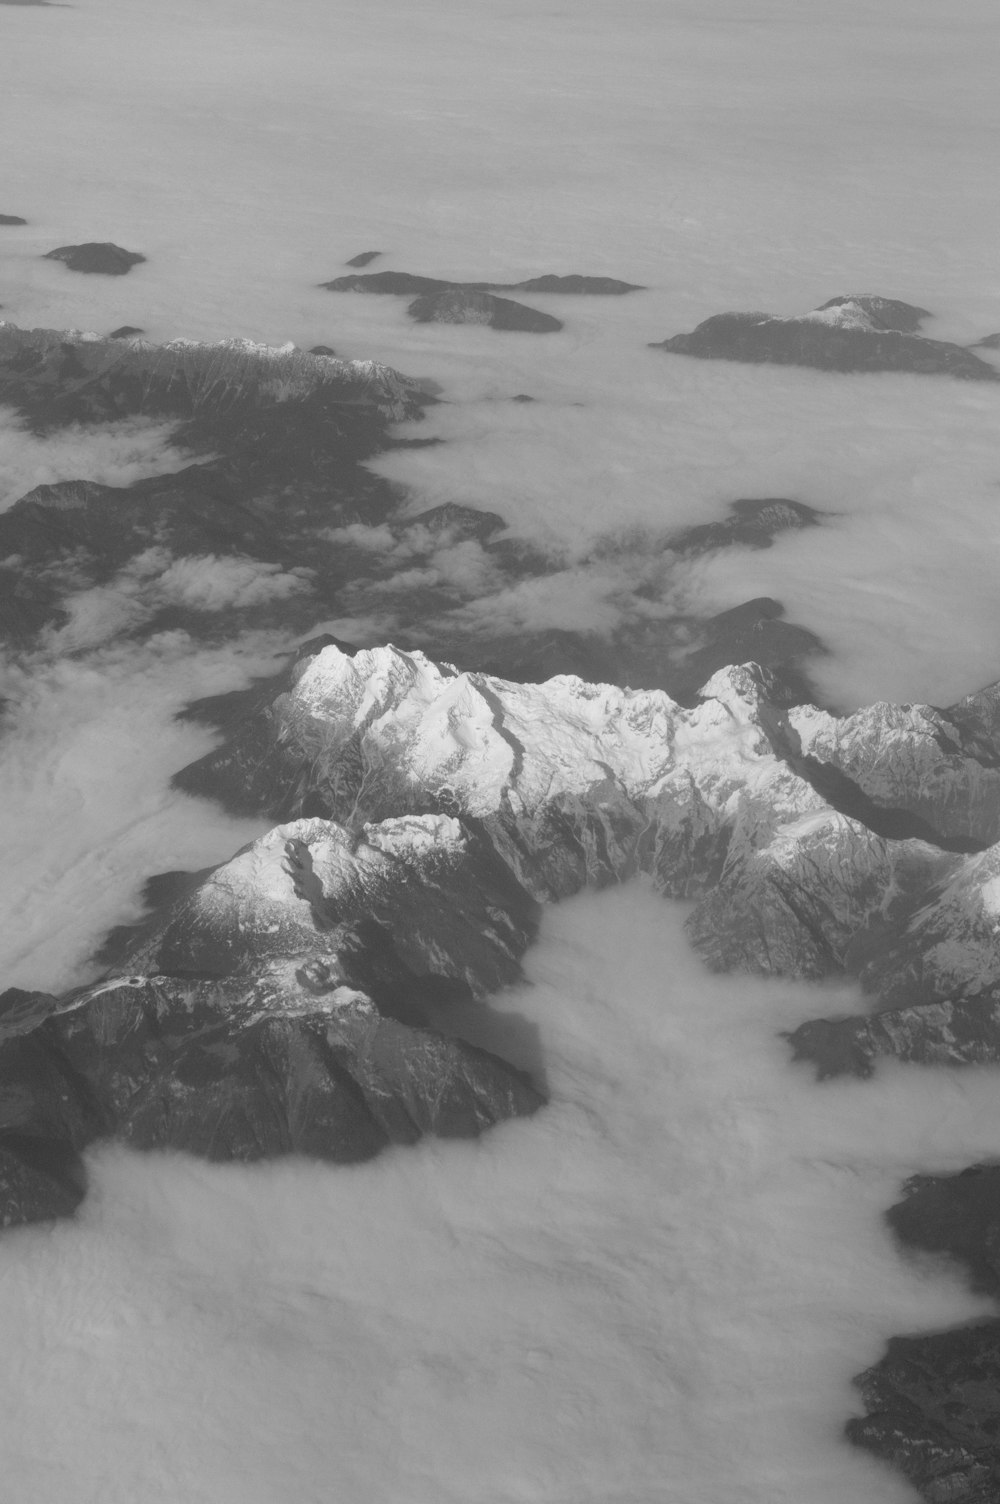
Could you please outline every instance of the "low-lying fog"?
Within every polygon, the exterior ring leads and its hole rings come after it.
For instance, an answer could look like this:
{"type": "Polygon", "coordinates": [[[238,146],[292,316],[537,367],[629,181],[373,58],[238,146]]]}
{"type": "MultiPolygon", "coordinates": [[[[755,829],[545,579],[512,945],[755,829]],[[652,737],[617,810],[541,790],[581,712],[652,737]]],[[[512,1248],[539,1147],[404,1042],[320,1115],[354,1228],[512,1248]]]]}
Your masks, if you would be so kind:
{"type": "Polygon", "coordinates": [[[9,699],[0,727],[0,912],[3,916],[0,985],[58,991],[81,982],[88,974],[87,960],[110,926],[136,918],[143,911],[138,892],[145,878],[159,871],[194,870],[223,860],[266,828],[267,822],[229,819],[213,806],[174,793],[167,787],[172,773],[211,748],[214,738],[204,727],[174,719],[188,701],[250,683],[251,676],[278,668],[274,640],[259,639],[235,648],[201,649],[180,631],[155,635],[141,645],[109,646],[62,659],[39,652],[15,664],[0,665],[0,695],[9,699]]]}
{"type": "Polygon", "coordinates": [[[973,1318],[986,1308],[942,1272],[903,1263],[878,1219],[905,1174],[1000,1152],[996,1073],[897,1071],[874,1082],[818,1085],[790,1065],[777,1034],[817,1008],[810,989],[705,975],[680,933],[683,911],[634,886],[576,900],[550,912],[528,968],[532,984],[506,994],[497,1005],[538,1025],[553,1103],[534,1119],[504,1126],[476,1143],[428,1142],[349,1170],[298,1162],[237,1169],[107,1148],[90,1156],[92,1188],[76,1223],[5,1234],[2,1253],[0,1403],[7,1439],[4,1477],[11,1496],[39,1503],[174,1504],[555,1504],[903,1504],[907,1486],[840,1440],[843,1419],[858,1408],[849,1377],[878,1356],[888,1333],[973,1318]]]}

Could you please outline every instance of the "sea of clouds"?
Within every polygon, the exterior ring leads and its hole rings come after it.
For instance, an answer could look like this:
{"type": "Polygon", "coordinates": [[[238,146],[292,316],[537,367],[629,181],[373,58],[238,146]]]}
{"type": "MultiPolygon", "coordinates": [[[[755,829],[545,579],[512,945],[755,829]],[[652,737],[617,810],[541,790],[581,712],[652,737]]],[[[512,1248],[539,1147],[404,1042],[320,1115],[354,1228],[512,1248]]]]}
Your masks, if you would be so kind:
{"type": "MultiPolygon", "coordinates": [[[[552,1104],[534,1119],[502,1126],[476,1143],[427,1142],[351,1169],[296,1163],[221,1168],[181,1157],[102,1149],[90,1155],[91,1192],[75,1222],[5,1234],[0,1295],[5,1351],[0,1373],[7,1487],[35,1504],[98,1500],[105,1504],[507,1504],[903,1504],[912,1495],[898,1477],[842,1443],[842,1419],[859,1408],[850,1375],[877,1358],[889,1333],[972,1319],[988,1309],[932,1264],[903,1263],[878,1215],[906,1174],[1000,1152],[996,1074],[895,1071],[876,1081],[815,1084],[806,1070],[790,1071],[777,1030],[793,1026],[816,1007],[812,988],[706,976],[684,942],[681,909],[635,887],[574,900],[550,912],[525,985],[497,999],[498,1012],[538,1028],[552,1104]]],[[[849,994],[832,992],[828,1004],[851,1006],[849,994]]]]}
{"type": "MultiPolygon", "coordinates": [[[[474,547],[398,558],[474,589],[467,626],[558,625],[613,631],[652,566],[635,539],[718,517],[739,496],[791,496],[826,512],[823,527],[663,573],[663,607],[705,612],[771,593],[832,649],[816,672],[822,693],[844,707],[879,697],[946,702],[1000,675],[1000,611],[995,588],[1000,395],[987,387],[909,376],[843,377],[685,360],[646,347],[728,307],[801,313],[844,291],[876,291],[933,309],[928,334],[968,342],[999,328],[993,145],[1000,107],[990,53],[997,23],[990,0],[908,1],[684,0],[349,0],[83,0],[0,9],[0,127],[8,147],[0,208],[32,222],[0,233],[1,316],[22,325],[107,331],[129,322],[156,339],[246,337],[380,359],[439,382],[444,400],[410,431],[449,442],[381,457],[377,470],[410,486],[413,514],[444,500],[491,508],[562,561],[555,581],[506,593],[474,547]],[[386,250],[385,266],[463,279],[580,271],[648,284],[625,299],[526,298],[566,321],[564,334],[540,337],[410,324],[403,299],[332,295],[315,287],[363,248],[386,250]],[[39,256],[56,245],[109,238],[150,258],[124,278],[81,277],[39,256]]],[[[856,1007],[851,995],[707,976],[689,954],[675,908],[624,888],[554,910],[528,968],[533,984],[497,1004],[538,1024],[552,1107],[473,1144],[425,1144],[352,1171],[292,1163],[243,1170],[107,1149],[91,1156],[92,1191],[76,1222],[5,1235],[0,1249],[0,1450],[11,1493],[36,1502],[398,1504],[902,1504],[911,1491],[839,1440],[853,1373],[878,1357],[887,1334],[961,1321],[982,1311],[943,1270],[902,1261],[879,1224],[904,1175],[1000,1154],[995,1072],[890,1071],[874,1082],[815,1085],[775,1036],[808,1015],[856,1007]]],[[[168,791],[168,775],[212,744],[208,732],[173,717],[187,700],[246,684],[293,644],[273,635],[205,649],[178,632],[123,647],[113,635],[170,599],[210,608],[308,589],[308,580],[239,560],[148,558],[100,591],[81,592],[62,631],[4,669],[2,981],[57,989],[92,975],[91,953],[110,924],[136,917],[148,873],[220,861],[262,828],[168,791]]],[[[0,419],[0,494],[7,505],[35,485],[82,476],[114,485],[184,464],[165,427],[124,423],[37,440],[10,415],[0,419]]]]}

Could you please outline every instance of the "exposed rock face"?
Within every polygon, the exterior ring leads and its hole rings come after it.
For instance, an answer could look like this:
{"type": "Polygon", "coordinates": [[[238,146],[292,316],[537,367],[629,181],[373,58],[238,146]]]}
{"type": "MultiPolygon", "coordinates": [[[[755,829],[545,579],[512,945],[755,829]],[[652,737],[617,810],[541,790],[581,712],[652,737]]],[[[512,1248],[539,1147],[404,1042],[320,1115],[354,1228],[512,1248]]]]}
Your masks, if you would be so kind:
{"type": "Polygon", "coordinates": [[[853,295],[832,300],[821,308],[798,318],[783,318],[761,313],[724,313],[705,320],[694,331],[653,344],[652,348],[709,359],[726,359],[744,362],[800,365],[841,372],[890,371],[929,374],[944,374],[967,380],[998,380],[1000,371],[959,345],[928,339],[917,333],[921,320],[929,316],[925,310],[872,295],[853,295]]]}
{"type": "Polygon", "coordinates": [[[857,294],[832,298],[818,310],[818,314],[827,314],[851,324],[860,319],[867,320],[871,328],[902,333],[918,333],[923,320],[933,316],[930,311],[901,301],[868,294],[857,294]]]}
{"type": "Polygon", "coordinates": [[[446,809],[476,824],[527,891],[546,900],[642,871],[664,892],[702,899],[687,923],[690,936],[712,967],[811,977],[854,973],[885,1007],[919,975],[922,1001],[941,1001],[1000,982],[989,882],[1000,846],[969,854],[963,838],[951,843],[922,813],[964,830],[996,789],[997,769],[971,753],[944,712],[916,709],[893,721],[896,777],[865,791],[871,740],[887,724],[883,706],[838,721],[813,707],[788,706],[776,681],[754,666],[720,671],[704,688],[700,704],[686,710],[662,692],[622,690],[561,675],[539,685],[520,685],[431,663],[423,655],[386,648],[349,654],[329,645],[291,669],[285,690],[231,727],[226,744],[177,776],[181,788],[223,799],[231,808],[286,818],[316,813],[342,820],[348,807],[376,819],[391,810],[419,813],[446,809]],[[936,924],[941,906],[948,931],[982,935],[978,948],[940,944],[936,924]],[[836,750],[839,766],[802,753],[801,725],[814,745],[836,750]],[[938,810],[927,802],[936,774],[951,782],[938,810]],[[928,724],[949,728],[939,741],[926,734],[928,724]]]}
{"type": "Polygon", "coordinates": [[[75,1151],[30,1136],[13,1133],[0,1135],[0,1228],[53,1219],[72,1215],[85,1193],[85,1177],[81,1159],[75,1151]]]}
{"type": "Polygon", "coordinates": [[[897,1466],[929,1504],[995,1504],[1000,1494],[1000,1442],[998,1436],[1000,1377],[1000,1320],[945,1333],[891,1339],[885,1358],[857,1378],[868,1415],[850,1421],[846,1430],[851,1441],[897,1466]]]}
{"type": "MultiPolygon", "coordinates": [[[[0,628],[21,646],[72,619],[76,601],[87,589],[122,589],[134,600],[133,632],[183,629],[199,639],[233,636],[250,625],[308,633],[322,619],[348,615],[386,622],[398,640],[418,640],[438,657],[526,681],[569,669],[586,678],[660,688],[691,703],[703,682],[724,664],[751,658],[785,674],[799,698],[809,695],[803,667],[821,645],[811,633],[784,620],[775,600],[751,601],[711,619],[636,610],[606,637],[581,631],[479,628],[464,606],[565,568],[565,561],[508,536],[497,515],[454,506],[416,517],[405,515],[398,488],[372,474],[363,462],[394,445],[428,441],[390,435],[392,421],[417,417],[431,398],[421,385],[375,363],[338,360],[322,346],[316,354],[233,341],[210,345],[27,331],[0,322],[0,400],[14,405],[34,430],[138,416],[176,422],[172,444],[194,458],[186,468],[123,488],[71,481],[37,488],[0,517],[0,558],[19,561],[7,569],[0,599],[0,628]],[[220,555],[264,581],[245,604],[207,606],[172,586],[178,571],[205,569],[220,555]]],[[[650,540],[632,573],[675,568],[678,558],[712,547],[751,545],[795,520],[796,504],[746,503],[726,523],[650,540]]]]}
{"type": "Polygon", "coordinates": [[[340,819],[349,807],[370,816],[375,810],[452,811],[481,828],[522,885],[539,898],[555,898],[654,865],[666,889],[687,892],[702,886],[719,862],[729,834],[722,812],[730,794],[741,801],[743,744],[765,751],[766,739],[759,728],[739,727],[724,706],[713,700],[688,713],[661,692],[629,691],[561,675],[541,685],[519,685],[429,662],[423,655],[384,648],[348,654],[326,646],[292,670],[288,691],[236,729],[226,746],[178,775],[182,787],[224,797],[234,806],[293,815],[314,809],[340,819]],[[674,752],[678,738],[686,751],[682,760],[674,752]]]}
{"type": "Polygon", "coordinates": [[[110,333],[108,338],[114,340],[127,338],[131,338],[143,335],[144,330],[137,326],[122,325],[110,333]]]}
{"type": "MultiPolygon", "coordinates": [[[[389,1143],[412,1143],[425,1132],[471,1137],[499,1120],[536,1110],[542,1100],[528,1080],[500,1060],[469,1045],[381,1016],[369,996],[305,967],[301,976],[217,979],[132,974],[65,1000],[49,999],[50,1015],[29,1037],[0,1044],[0,1112],[10,1127],[0,1141],[0,1175],[9,1132],[11,1166],[18,1163],[17,1145],[30,1141],[35,1163],[22,1151],[19,1162],[35,1169],[47,1156],[54,1163],[98,1137],[114,1136],[138,1148],[179,1148],[217,1160],[251,1160],[295,1152],[343,1163],[369,1158],[389,1143]]],[[[63,1181],[49,1173],[55,1188],[45,1200],[42,1186],[3,1205],[7,1225],[70,1212],[75,1204],[63,1181]]]]}
{"type": "Polygon", "coordinates": [[[27,224],[27,220],[19,216],[14,215],[0,214],[0,225],[5,226],[18,226],[27,224]]]}
{"type": "MultiPolygon", "coordinates": [[[[538,903],[643,872],[660,891],[699,899],[687,929],[710,965],[804,977],[854,970],[868,983],[881,977],[879,935],[892,928],[893,977],[906,965],[928,971],[926,915],[951,881],[975,873],[999,848],[968,856],[914,836],[893,838],[829,801],[857,788],[845,771],[826,787],[819,773],[831,766],[804,755],[792,720],[847,769],[871,770],[861,751],[876,729],[891,725],[898,776],[880,792],[925,799],[939,760],[952,780],[939,815],[962,824],[997,770],[983,755],[998,696],[992,689],[947,713],[917,709],[892,719],[879,706],[837,723],[812,707],[789,706],[778,683],[753,664],[716,673],[695,708],[683,708],[661,691],[633,691],[564,675],[532,686],[467,672],[392,648],[351,651],[321,639],[283,677],[240,701],[227,743],[178,778],[183,786],[286,821],[214,871],[162,884],[151,918],[116,939],[116,966],[104,984],[60,999],[8,993],[0,1065],[0,1133],[8,1133],[9,1217],[49,1214],[78,1188],[76,1154],[91,1138],[112,1132],[138,1144],[170,1144],[235,1158],[296,1150],[338,1158],[361,1157],[418,1130],[467,1131],[538,1104],[536,1092],[505,1064],[428,1033],[423,1021],[438,1002],[480,999],[518,976],[518,964],[535,931],[538,903]]],[[[964,948],[953,962],[934,961],[937,1011],[806,1027],[794,1043],[825,1070],[866,1070],[879,1053],[955,1062],[982,1058],[983,1019],[994,1029],[1000,978],[991,997],[949,999],[967,970],[964,948]]],[[[424,525],[462,523],[434,509],[424,525]]],[[[859,812],[883,809],[863,794],[859,812]]]]}
{"type": "Polygon", "coordinates": [[[352,267],[361,268],[371,263],[373,260],[378,258],[383,253],[373,250],[369,250],[358,254],[348,260],[345,264],[352,267]]]}
{"type": "Polygon", "coordinates": [[[454,288],[440,292],[422,295],[414,300],[407,309],[408,315],[420,323],[477,324],[504,331],[542,332],[558,332],[563,326],[559,320],[511,300],[494,296],[488,293],[454,288]]]}
{"type": "MultiPolygon", "coordinates": [[[[429,294],[461,291],[470,293],[519,291],[576,295],[621,295],[630,291],[643,290],[639,285],[626,283],[612,278],[549,274],[515,283],[485,282],[458,282],[401,272],[382,272],[373,274],[344,276],[319,285],[326,290],[378,294],[429,294]]],[[[359,257],[348,265],[363,265],[359,257]]]]}
{"type": "MultiPolygon", "coordinates": [[[[711,966],[813,977],[853,971],[884,1002],[901,974],[921,975],[934,994],[930,1004],[845,1022],[818,1021],[793,1035],[796,1053],[816,1061],[822,1073],[867,1072],[878,1055],[957,1063],[987,1058],[1000,1010],[1000,976],[986,937],[979,973],[993,976],[993,991],[955,997],[969,972],[968,944],[948,958],[928,930],[928,914],[960,890],[967,915],[982,919],[968,895],[1000,848],[969,854],[934,843],[928,816],[963,829],[999,774],[987,742],[999,695],[988,689],[949,713],[917,707],[893,716],[880,706],[837,721],[812,707],[790,705],[778,682],[754,665],[719,671],[690,709],[660,691],[629,690],[562,675],[533,686],[467,672],[392,648],[353,651],[321,639],[283,676],[238,699],[227,743],[178,777],[182,786],[285,821],[215,871],[161,884],[151,918],[115,939],[116,966],[105,984],[59,999],[8,993],[0,1074],[11,1218],[46,1214],[76,1193],[78,1150],[99,1134],[235,1157],[300,1150],[336,1158],[360,1157],[415,1130],[467,1131],[537,1104],[537,1094],[509,1066],[428,1033],[424,1021],[439,1002],[476,1001],[513,979],[535,928],[538,903],[642,873],[662,892],[697,898],[687,931],[711,966]],[[879,735],[896,774],[871,789],[899,803],[883,807],[850,777],[876,779],[869,743],[879,735]],[[886,817],[921,822],[922,836],[877,829],[886,817]],[[937,776],[948,794],[937,811],[926,803],[937,776]],[[840,768],[801,751],[804,741],[838,758],[840,768]]],[[[435,508],[423,525],[447,527],[466,520],[435,508]]]]}
{"type": "Polygon", "coordinates": [[[120,968],[101,984],[57,998],[12,991],[0,998],[0,1212],[7,1225],[71,1212],[83,1191],[78,1152],[95,1138],[114,1136],[141,1148],[176,1147],[218,1159],[251,1159],[293,1152],[344,1162],[367,1158],[388,1143],[410,1143],[425,1132],[468,1137],[504,1118],[533,1112],[543,1099],[527,1078],[494,1056],[422,1026],[422,1009],[436,1002],[478,998],[510,981],[535,930],[536,907],[490,850],[475,842],[448,816],[392,819],[353,833],[324,820],[305,820],[271,831],[140,926],[120,968]]]}
{"type": "Polygon", "coordinates": [[[204,879],[161,914],[151,930],[139,935],[121,963],[129,969],[201,976],[259,975],[261,969],[314,963],[372,993],[380,1007],[405,1011],[409,998],[420,995],[429,979],[455,984],[465,995],[481,998],[518,978],[519,961],[537,929],[536,906],[486,844],[474,840],[453,818],[441,815],[395,817],[351,831],[324,819],[303,819],[275,828],[204,879]]]}
{"type": "MultiPolygon", "coordinates": [[[[1000,1323],[994,1320],[948,1332],[892,1339],[882,1360],[856,1378],[868,1413],[849,1422],[846,1433],[854,1443],[895,1464],[931,1504],[992,1504],[1000,1494],[1000,1323]]],[[[976,1165],[956,1175],[915,1176],[903,1186],[904,1199],[888,1211],[887,1220],[904,1247],[956,1259],[966,1270],[974,1291],[1000,1296],[1000,1165],[976,1165]]]]}
{"type": "Polygon", "coordinates": [[[975,1291],[1000,1298],[1000,1165],[979,1164],[952,1175],[912,1177],[903,1187],[904,1199],[889,1210],[886,1219],[905,1247],[949,1255],[965,1266],[975,1291]]]}
{"type": "Polygon", "coordinates": [[[848,1074],[869,1077],[882,1057],[926,1065],[1000,1064],[1000,988],[993,987],[982,993],[913,1006],[885,1010],[874,1014],[808,1021],[787,1036],[796,1060],[807,1060],[815,1066],[818,1080],[848,1074]]]}
{"type": "Polygon", "coordinates": [[[135,265],[145,261],[146,257],[140,253],[128,251],[110,242],[102,243],[89,242],[76,245],[59,247],[47,253],[45,259],[61,260],[69,269],[77,272],[110,275],[126,275],[135,265]]]}
{"type": "Polygon", "coordinates": [[[50,330],[25,330],[0,321],[0,400],[14,406],[36,423],[95,422],[127,416],[174,417],[180,419],[231,420],[265,406],[281,406],[287,419],[292,406],[320,393],[350,401],[369,400],[387,420],[416,415],[424,399],[417,384],[372,361],[328,363],[288,345],[275,348],[237,339],[208,345],[181,339],[158,346],[141,342],[126,345],[97,337],[50,330]]]}
{"type": "Polygon", "coordinates": [[[712,550],[734,546],[765,548],[772,546],[775,537],[786,531],[794,531],[821,525],[821,514],[805,504],[785,498],[740,499],[730,504],[728,517],[723,521],[692,526],[672,539],[672,546],[681,554],[698,554],[712,550]]]}

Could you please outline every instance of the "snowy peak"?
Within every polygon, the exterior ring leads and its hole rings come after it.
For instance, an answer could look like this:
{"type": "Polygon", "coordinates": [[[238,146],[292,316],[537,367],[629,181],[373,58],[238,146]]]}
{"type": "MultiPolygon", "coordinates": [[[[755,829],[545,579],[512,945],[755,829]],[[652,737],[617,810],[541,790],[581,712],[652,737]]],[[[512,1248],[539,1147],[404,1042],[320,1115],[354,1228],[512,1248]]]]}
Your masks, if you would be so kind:
{"type": "Polygon", "coordinates": [[[996,381],[1000,376],[992,365],[961,346],[927,338],[919,332],[923,320],[931,316],[927,310],[876,294],[857,294],[833,298],[816,310],[791,317],[762,313],[728,312],[712,316],[690,331],[653,344],[652,348],[702,358],[807,366],[822,370],[843,372],[886,371],[947,375],[965,380],[996,381]]]}
{"type": "Polygon", "coordinates": [[[144,340],[116,340],[85,333],[40,329],[26,330],[0,320],[0,398],[31,412],[47,401],[75,402],[74,416],[102,418],[120,413],[196,417],[222,414],[234,408],[301,401],[318,392],[343,393],[345,400],[370,403],[384,418],[397,419],[415,415],[425,398],[417,383],[374,361],[347,361],[305,353],[290,344],[274,347],[239,338],[210,343],[178,339],[159,346],[144,340]]]}
{"type": "MultiPolygon", "coordinates": [[[[887,1003],[897,1001],[899,976],[930,976],[935,997],[972,981],[968,966],[928,962],[934,925],[955,926],[937,910],[955,885],[966,918],[981,911],[978,851],[989,838],[1000,839],[1000,769],[987,756],[991,691],[949,720],[949,713],[926,707],[873,706],[841,719],[812,706],[787,706],[776,681],[754,664],[732,666],[713,675],[693,709],[680,706],[662,691],[634,691],[563,675],[531,685],[465,672],[389,646],[349,654],[332,644],[298,666],[290,686],[262,717],[251,718],[220,751],[194,766],[191,787],[227,796],[249,762],[240,745],[254,748],[253,786],[264,810],[294,793],[292,813],[314,808],[340,822],[384,820],[403,812],[450,815],[484,839],[522,890],[543,901],[643,873],[664,893],[700,899],[688,931],[711,965],[806,977],[852,972],[887,1003]]],[[[992,930],[977,953],[992,954],[992,930]]],[[[977,961],[979,983],[994,973],[977,961]]]]}
{"type": "Polygon", "coordinates": [[[517,977],[519,960],[536,929],[536,907],[490,850],[481,846],[449,815],[399,816],[351,828],[318,817],[278,825],[211,873],[130,949],[123,962],[126,971],[231,976],[289,975],[306,966],[325,979],[324,986],[357,985],[390,1010],[400,1008],[431,978],[458,983],[473,996],[483,996],[517,977]]]}

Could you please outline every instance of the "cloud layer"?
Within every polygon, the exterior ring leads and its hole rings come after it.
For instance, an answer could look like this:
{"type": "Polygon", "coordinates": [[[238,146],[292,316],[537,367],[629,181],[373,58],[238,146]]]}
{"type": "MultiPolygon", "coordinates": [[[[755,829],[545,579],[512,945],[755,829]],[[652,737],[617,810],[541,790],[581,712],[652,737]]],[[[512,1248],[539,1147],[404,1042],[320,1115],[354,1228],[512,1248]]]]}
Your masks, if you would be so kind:
{"type": "Polygon", "coordinates": [[[815,1085],[809,1072],[793,1070],[775,1033],[816,1008],[806,989],[706,976],[683,943],[680,910],[633,888],[575,900],[550,913],[525,986],[503,997],[499,1018],[481,1017],[482,1037],[510,1049],[525,1015],[539,1028],[553,1104],[530,1122],[505,1125],[476,1143],[428,1142],[351,1170],[290,1162],[246,1169],[107,1150],[92,1157],[93,1189],[77,1221],[5,1239],[0,1309],[7,1349],[0,1394],[8,1426],[7,1476],[12,1490],[41,1504],[94,1495],[114,1504],[277,1504],[347,1499],[363,1504],[491,1504],[500,1499],[642,1504],[842,1504],[846,1497],[905,1504],[907,1487],[841,1441],[841,1420],[856,1407],[849,1375],[877,1357],[888,1332],[972,1318],[986,1308],[935,1267],[902,1263],[878,1216],[904,1174],[1000,1150],[994,1110],[996,1072],[954,1074],[898,1070],[879,1082],[815,1085]]]}

